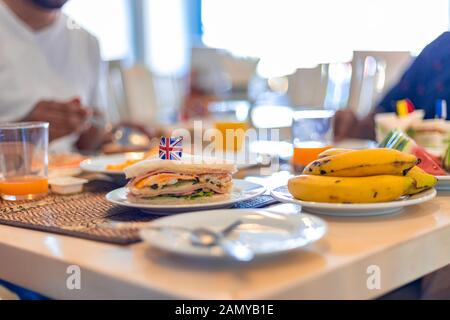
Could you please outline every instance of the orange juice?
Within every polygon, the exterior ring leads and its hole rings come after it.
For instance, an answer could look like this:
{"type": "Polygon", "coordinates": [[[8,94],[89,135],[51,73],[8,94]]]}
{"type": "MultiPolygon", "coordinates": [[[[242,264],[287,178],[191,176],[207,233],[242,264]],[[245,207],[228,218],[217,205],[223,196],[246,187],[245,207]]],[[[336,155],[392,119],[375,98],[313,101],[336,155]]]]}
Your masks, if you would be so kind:
{"type": "MultiPolygon", "coordinates": [[[[233,122],[229,121],[229,122],[215,122],[215,128],[220,131],[223,137],[222,146],[223,150],[234,151],[239,151],[241,150],[245,140],[245,134],[248,127],[248,122],[241,122],[237,121],[233,122]],[[230,131],[233,135],[233,141],[227,141],[227,130],[230,131]]],[[[219,141],[216,145],[219,147],[220,143],[219,141]]]]}
{"type": "Polygon", "coordinates": [[[19,177],[6,178],[5,180],[0,180],[0,192],[3,198],[7,200],[32,199],[44,195],[48,192],[48,181],[47,177],[35,176],[23,176],[19,177]]]}
{"type": "Polygon", "coordinates": [[[303,167],[307,165],[311,162],[317,159],[319,154],[324,151],[328,149],[332,148],[332,146],[324,144],[320,142],[304,142],[302,143],[298,143],[294,145],[294,151],[292,161],[295,166],[303,167]]]}

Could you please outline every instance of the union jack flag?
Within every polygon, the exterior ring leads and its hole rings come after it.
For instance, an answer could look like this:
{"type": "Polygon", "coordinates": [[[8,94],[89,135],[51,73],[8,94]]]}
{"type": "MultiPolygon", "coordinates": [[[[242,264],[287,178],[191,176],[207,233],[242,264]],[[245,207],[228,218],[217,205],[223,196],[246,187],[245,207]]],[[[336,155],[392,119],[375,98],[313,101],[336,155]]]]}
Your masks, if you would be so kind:
{"type": "Polygon", "coordinates": [[[160,141],[159,150],[159,158],[163,160],[181,160],[183,147],[182,146],[182,142],[183,138],[181,137],[161,137],[160,141]]]}

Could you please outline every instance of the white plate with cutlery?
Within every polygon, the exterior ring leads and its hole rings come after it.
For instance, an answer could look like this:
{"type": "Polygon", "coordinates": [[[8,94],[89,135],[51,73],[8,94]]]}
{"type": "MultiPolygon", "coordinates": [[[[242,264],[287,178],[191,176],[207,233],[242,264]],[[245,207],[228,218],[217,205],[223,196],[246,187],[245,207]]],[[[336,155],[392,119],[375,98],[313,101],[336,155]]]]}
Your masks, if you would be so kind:
{"type": "Polygon", "coordinates": [[[141,238],[152,246],[158,249],[181,255],[205,258],[222,258],[241,261],[249,261],[257,257],[278,254],[300,248],[318,240],[324,236],[327,230],[326,224],[322,219],[308,214],[290,215],[277,214],[262,210],[248,209],[221,209],[223,210],[202,211],[170,216],[156,220],[140,231],[141,238]]]}

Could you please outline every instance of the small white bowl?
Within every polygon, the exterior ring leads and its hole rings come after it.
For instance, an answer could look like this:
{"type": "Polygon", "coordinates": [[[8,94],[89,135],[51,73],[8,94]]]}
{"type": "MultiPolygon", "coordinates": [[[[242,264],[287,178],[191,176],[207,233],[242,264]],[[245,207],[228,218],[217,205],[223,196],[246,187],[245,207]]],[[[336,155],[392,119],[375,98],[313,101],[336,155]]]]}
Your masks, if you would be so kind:
{"type": "Polygon", "coordinates": [[[71,177],[55,177],[49,179],[50,186],[53,193],[64,195],[74,194],[82,192],[84,184],[88,182],[88,180],[79,178],[71,177]]]}

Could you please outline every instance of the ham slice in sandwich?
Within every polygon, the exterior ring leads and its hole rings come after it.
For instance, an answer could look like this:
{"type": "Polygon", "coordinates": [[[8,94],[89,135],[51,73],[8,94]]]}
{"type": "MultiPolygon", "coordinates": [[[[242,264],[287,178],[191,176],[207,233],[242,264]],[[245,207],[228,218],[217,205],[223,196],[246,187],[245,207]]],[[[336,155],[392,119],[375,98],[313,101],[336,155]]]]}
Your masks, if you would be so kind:
{"type": "Polygon", "coordinates": [[[162,160],[158,158],[153,158],[139,162],[125,169],[126,177],[131,179],[127,185],[128,193],[128,197],[132,200],[139,200],[163,203],[194,201],[199,202],[220,200],[229,197],[233,186],[232,179],[232,174],[236,172],[236,168],[234,164],[227,161],[211,158],[200,158],[184,155],[182,160],[162,160]]]}

